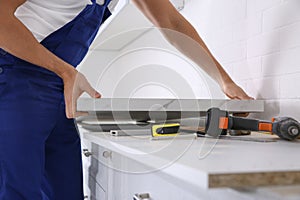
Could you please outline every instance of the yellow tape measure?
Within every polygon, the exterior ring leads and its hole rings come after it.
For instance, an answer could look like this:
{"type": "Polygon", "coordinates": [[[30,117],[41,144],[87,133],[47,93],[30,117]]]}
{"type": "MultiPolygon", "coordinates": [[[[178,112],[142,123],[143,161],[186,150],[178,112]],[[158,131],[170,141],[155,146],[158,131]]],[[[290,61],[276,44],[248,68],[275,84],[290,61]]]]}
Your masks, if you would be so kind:
{"type": "Polygon", "coordinates": [[[162,137],[171,136],[175,136],[179,133],[180,125],[179,123],[170,123],[166,124],[158,124],[152,125],[152,137],[162,137]]]}

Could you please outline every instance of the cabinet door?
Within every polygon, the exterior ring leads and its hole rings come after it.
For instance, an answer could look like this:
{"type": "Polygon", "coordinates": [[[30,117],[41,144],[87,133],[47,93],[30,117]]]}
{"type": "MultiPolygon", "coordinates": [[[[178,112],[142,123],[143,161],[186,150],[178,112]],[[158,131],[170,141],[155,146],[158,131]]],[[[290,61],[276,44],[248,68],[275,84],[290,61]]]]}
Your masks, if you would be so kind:
{"type": "Polygon", "coordinates": [[[89,178],[90,182],[93,187],[92,189],[91,187],[91,192],[89,196],[88,195],[88,200],[107,200],[106,193],[102,187],[98,184],[94,178],[90,176],[89,178]]]}
{"type": "Polygon", "coordinates": [[[147,167],[143,164],[119,154],[113,152],[110,161],[112,166],[109,170],[109,178],[108,176],[109,183],[107,192],[108,200],[122,200],[133,199],[135,194],[149,194],[151,200],[162,200],[166,199],[179,200],[187,199],[192,200],[199,200],[207,198],[196,197],[189,193],[189,191],[175,184],[172,177],[168,177],[163,173],[159,170],[147,167]]]}
{"type": "Polygon", "coordinates": [[[82,161],[83,159],[83,165],[84,187],[84,192],[85,196],[96,196],[97,192],[96,187],[97,189],[96,184],[100,186],[104,192],[107,192],[108,184],[108,163],[109,159],[107,155],[108,151],[104,148],[100,146],[88,141],[84,139],[83,138],[81,142],[82,144],[83,156],[82,161]]]}
{"type": "Polygon", "coordinates": [[[164,176],[159,172],[154,172],[142,174],[137,174],[127,173],[116,171],[114,171],[114,176],[113,183],[115,190],[114,197],[108,200],[132,199],[135,194],[149,194],[151,200],[162,200],[166,199],[179,200],[186,200],[184,199],[193,200],[203,200],[208,199],[205,197],[192,195],[189,191],[184,189],[173,183],[172,179],[168,180],[169,178],[164,176]]]}
{"type": "MultiPolygon", "coordinates": [[[[91,159],[91,164],[88,170],[89,177],[92,177],[96,182],[98,184],[106,191],[108,186],[108,166],[104,163],[93,157],[91,159]]],[[[89,186],[92,187],[93,185],[89,180],[89,186]]]]}

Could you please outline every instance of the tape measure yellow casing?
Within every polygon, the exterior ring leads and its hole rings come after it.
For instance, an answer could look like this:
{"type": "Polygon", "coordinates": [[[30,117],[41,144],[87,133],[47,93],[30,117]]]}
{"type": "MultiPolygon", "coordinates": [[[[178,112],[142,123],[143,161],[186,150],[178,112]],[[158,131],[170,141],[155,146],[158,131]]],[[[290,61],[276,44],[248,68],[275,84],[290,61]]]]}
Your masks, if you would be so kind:
{"type": "Polygon", "coordinates": [[[179,133],[180,125],[179,123],[168,123],[166,124],[156,124],[152,126],[152,128],[151,133],[152,131],[152,137],[162,137],[171,136],[175,136],[179,133]]]}

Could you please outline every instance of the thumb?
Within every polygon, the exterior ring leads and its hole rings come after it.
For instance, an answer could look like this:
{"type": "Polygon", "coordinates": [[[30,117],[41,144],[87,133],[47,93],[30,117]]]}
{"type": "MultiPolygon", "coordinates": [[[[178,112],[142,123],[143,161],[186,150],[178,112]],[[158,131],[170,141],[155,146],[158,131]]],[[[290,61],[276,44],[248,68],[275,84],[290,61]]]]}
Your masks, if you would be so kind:
{"type": "Polygon", "coordinates": [[[86,92],[93,98],[101,98],[101,94],[93,88],[90,86],[89,87],[86,92]]]}

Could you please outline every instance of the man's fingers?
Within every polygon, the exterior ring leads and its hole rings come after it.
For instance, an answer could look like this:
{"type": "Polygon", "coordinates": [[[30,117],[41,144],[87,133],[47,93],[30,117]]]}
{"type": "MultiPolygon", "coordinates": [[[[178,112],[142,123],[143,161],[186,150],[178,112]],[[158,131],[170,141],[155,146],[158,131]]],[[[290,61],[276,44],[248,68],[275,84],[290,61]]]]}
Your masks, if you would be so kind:
{"type": "Polygon", "coordinates": [[[74,118],[81,116],[87,116],[88,114],[88,112],[77,112],[76,109],[76,104],[74,104],[70,106],[66,106],[66,114],[67,118],[71,119],[74,118]]]}
{"type": "Polygon", "coordinates": [[[95,90],[95,89],[90,86],[88,86],[88,89],[86,91],[91,97],[96,98],[100,98],[101,96],[101,94],[95,90]]]}
{"type": "Polygon", "coordinates": [[[245,100],[254,100],[254,98],[249,96],[246,94],[240,99],[245,100]]]}
{"type": "Polygon", "coordinates": [[[236,99],[236,96],[233,96],[227,93],[225,94],[228,98],[232,99],[236,99]]]}
{"type": "Polygon", "coordinates": [[[254,98],[247,95],[246,94],[242,95],[231,95],[227,94],[225,95],[231,99],[236,100],[254,100],[254,98]]]}
{"type": "Polygon", "coordinates": [[[66,114],[67,118],[72,119],[70,118],[75,118],[75,114],[77,109],[76,102],[77,98],[75,94],[74,94],[70,96],[66,96],[65,102],[66,106],[66,114]]]}
{"type": "Polygon", "coordinates": [[[74,118],[82,116],[88,116],[89,113],[87,112],[75,112],[74,114],[74,118]]]}
{"type": "Polygon", "coordinates": [[[88,116],[88,112],[68,112],[66,109],[67,118],[70,119],[71,119],[82,116],[88,116]]]}
{"type": "Polygon", "coordinates": [[[72,112],[73,114],[72,110],[73,109],[69,107],[72,107],[70,103],[69,105],[66,101],[65,113],[66,111],[66,117],[69,119],[74,118],[72,112]]]}
{"type": "Polygon", "coordinates": [[[240,117],[246,117],[250,114],[248,113],[233,113],[233,116],[240,117]]]}

